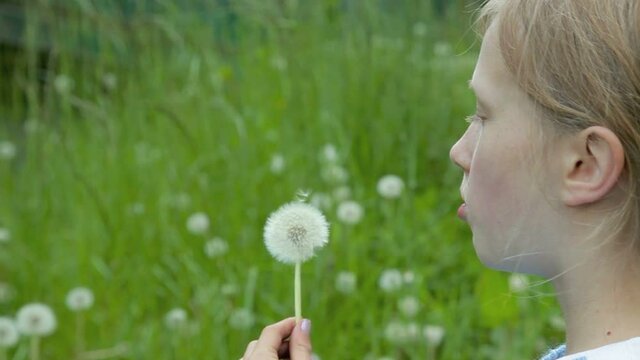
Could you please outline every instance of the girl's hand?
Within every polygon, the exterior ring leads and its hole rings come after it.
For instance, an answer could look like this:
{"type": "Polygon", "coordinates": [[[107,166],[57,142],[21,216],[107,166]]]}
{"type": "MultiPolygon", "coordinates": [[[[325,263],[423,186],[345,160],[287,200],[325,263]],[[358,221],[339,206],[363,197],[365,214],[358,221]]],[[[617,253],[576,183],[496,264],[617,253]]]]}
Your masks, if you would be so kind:
{"type": "Polygon", "coordinates": [[[311,360],[312,356],[311,345],[309,334],[311,329],[311,322],[306,319],[302,320],[298,326],[295,325],[295,318],[291,317],[270,325],[264,328],[258,340],[251,341],[248,345],[244,354],[241,360],[275,360],[280,359],[303,360],[311,360]]]}

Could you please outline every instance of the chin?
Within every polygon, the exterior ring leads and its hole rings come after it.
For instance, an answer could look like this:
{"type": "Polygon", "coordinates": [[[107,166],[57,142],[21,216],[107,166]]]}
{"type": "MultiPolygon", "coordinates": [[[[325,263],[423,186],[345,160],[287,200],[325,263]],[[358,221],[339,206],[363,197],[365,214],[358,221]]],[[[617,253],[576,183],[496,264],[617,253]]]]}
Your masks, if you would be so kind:
{"type": "Polygon", "coordinates": [[[495,270],[507,272],[528,274],[538,276],[547,277],[549,272],[549,267],[543,265],[540,258],[529,256],[518,256],[518,254],[504,254],[501,250],[503,249],[496,249],[486,246],[479,246],[474,236],[474,246],[477,256],[481,263],[487,267],[495,270]]]}

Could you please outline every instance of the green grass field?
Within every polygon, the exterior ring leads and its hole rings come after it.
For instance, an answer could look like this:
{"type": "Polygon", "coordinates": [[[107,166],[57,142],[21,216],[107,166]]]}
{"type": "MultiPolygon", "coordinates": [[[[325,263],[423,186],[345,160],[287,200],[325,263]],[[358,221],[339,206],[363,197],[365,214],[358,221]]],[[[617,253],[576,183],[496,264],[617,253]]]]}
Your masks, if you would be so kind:
{"type": "MultiPolygon", "coordinates": [[[[100,1],[69,1],[68,13],[59,16],[51,2],[40,1],[28,7],[23,49],[13,53],[16,66],[1,79],[5,96],[0,104],[0,228],[7,230],[0,246],[0,316],[14,317],[23,304],[39,301],[52,307],[59,323],[54,333],[41,339],[41,359],[237,359],[265,325],[293,314],[293,267],[276,262],[266,251],[261,235],[267,216],[302,190],[329,195],[333,202],[323,210],[331,224],[330,243],[303,267],[303,315],[313,321],[313,351],[322,359],[531,359],[564,338],[558,308],[548,285],[536,285],[536,278],[521,292],[509,287],[509,275],[485,269],[475,257],[468,228],[455,216],[461,172],[449,162],[448,150],[465,128],[464,117],[474,111],[474,99],[467,87],[479,46],[470,25],[470,8],[455,4],[446,17],[435,16],[429,2],[313,2],[237,1],[229,14],[212,5],[202,5],[194,12],[164,0],[151,10],[132,9],[128,15],[99,7],[100,1]],[[64,305],[67,292],[77,286],[89,287],[95,295],[95,305],[82,313],[85,331],[76,331],[76,315],[64,305]],[[399,199],[383,199],[376,191],[377,180],[386,173],[400,176],[407,186],[399,199]],[[343,224],[335,213],[340,199],[351,199],[362,205],[365,214],[358,224],[343,224]],[[387,293],[378,286],[381,274],[390,268],[408,274],[399,289],[387,293]],[[357,278],[355,289],[336,289],[336,278],[340,272],[352,272],[357,278]],[[210,223],[195,234],[186,226],[191,215],[204,212],[210,223]],[[178,326],[167,326],[165,315],[174,308],[185,309],[188,318],[178,326]],[[427,325],[444,329],[443,341],[428,340],[421,330],[427,325]],[[320,155],[328,143],[338,152],[332,169],[320,155]],[[406,311],[407,298],[419,300],[418,310],[406,311]],[[38,51],[46,41],[54,55],[46,58],[38,51]],[[205,245],[215,237],[225,240],[213,251],[205,245]],[[347,178],[332,178],[336,165],[347,172],[347,178]],[[273,156],[285,161],[273,169],[273,156]]],[[[30,340],[24,336],[6,351],[7,359],[30,359],[30,340]]]]}

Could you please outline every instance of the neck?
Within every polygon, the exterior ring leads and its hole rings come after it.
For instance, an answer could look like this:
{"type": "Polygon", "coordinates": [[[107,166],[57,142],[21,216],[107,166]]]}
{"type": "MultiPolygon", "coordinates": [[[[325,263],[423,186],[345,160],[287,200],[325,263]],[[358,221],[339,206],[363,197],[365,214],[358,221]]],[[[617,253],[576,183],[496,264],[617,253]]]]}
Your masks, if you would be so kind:
{"type": "Polygon", "coordinates": [[[627,248],[625,252],[616,252],[616,255],[592,257],[554,280],[554,285],[565,316],[567,328],[567,354],[575,353],[640,336],[640,277],[640,260],[635,256],[636,250],[627,248]]]}

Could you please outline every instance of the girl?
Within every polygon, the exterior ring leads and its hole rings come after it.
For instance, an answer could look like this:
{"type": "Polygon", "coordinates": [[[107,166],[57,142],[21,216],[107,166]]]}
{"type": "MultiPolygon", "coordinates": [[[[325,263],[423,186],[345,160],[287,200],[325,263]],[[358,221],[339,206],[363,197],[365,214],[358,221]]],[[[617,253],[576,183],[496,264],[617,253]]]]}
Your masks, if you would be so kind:
{"type": "MultiPolygon", "coordinates": [[[[450,157],[464,172],[461,190],[464,203],[457,214],[470,225],[473,235],[473,245],[481,261],[488,266],[500,270],[533,274],[545,277],[554,284],[567,323],[566,344],[549,352],[543,360],[640,359],[640,0],[489,0],[481,12],[478,24],[483,35],[481,50],[470,84],[477,97],[476,113],[470,117],[468,129],[451,150],[450,157]]],[[[297,326],[292,318],[265,328],[258,342],[249,343],[243,360],[276,359],[288,350],[292,360],[311,359],[308,320],[297,326]]]]}

